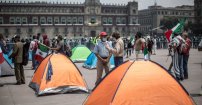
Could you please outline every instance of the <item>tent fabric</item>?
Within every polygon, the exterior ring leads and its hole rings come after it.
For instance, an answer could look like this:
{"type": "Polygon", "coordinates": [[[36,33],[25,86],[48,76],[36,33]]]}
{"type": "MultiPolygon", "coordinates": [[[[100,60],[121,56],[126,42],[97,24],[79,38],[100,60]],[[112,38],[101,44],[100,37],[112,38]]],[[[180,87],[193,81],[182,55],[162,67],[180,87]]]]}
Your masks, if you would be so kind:
{"type": "Polygon", "coordinates": [[[79,91],[88,92],[86,83],[85,82],[80,72],[70,59],[68,59],[65,55],[61,54],[51,54],[45,58],[40,64],[38,68],[37,68],[29,85],[32,89],[34,89],[36,93],[38,96],[47,94],[72,92],[75,91],[79,91]]]}
{"type": "Polygon", "coordinates": [[[72,49],[72,56],[70,57],[73,62],[83,62],[87,60],[87,58],[91,53],[91,52],[86,46],[82,45],[80,45],[76,46],[76,47],[72,49]]]}
{"type": "Polygon", "coordinates": [[[9,59],[9,55],[13,54],[12,53],[12,49],[8,54],[3,54],[4,58],[8,64],[9,64],[10,68],[14,69],[14,63],[12,63],[12,59],[9,59]]]}
{"type": "Polygon", "coordinates": [[[182,86],[180,83],[175,80],[175,78],[170,75],[163,67],[158,64],[154,62],[148,61],[128,61],[126,62],[110,72],[107,76],[104,77],[97,87],[95,87],[84,103],[84,105],[192,105],[196,104],[194,102],[187,92],[182,86]]]}
{"type": "Polygon", "coordinates": [[[3,63],[1,64],[0,65],[0,69],[1,67],[0,72],[0,76],[11,76],[15,74],[14,71],[14,64],[12,63],[12,59],[9,59],[9,55],[13,52],[11,51],[7,54],[3,54],[4,59],[5,59],[3,63]]]}
{"type": "MultiPolygon", "coordinates": [[[[96,55],[92,52],[88,57],[86,61],[84,62],[83,67],[89,69],[95,69],[96,67],[97,59],[96,55]]],[[[110,68],[114,68],[115,66],[114,61],[114,57],[112,54],[112,57],[110,59],[110,68]]]]}

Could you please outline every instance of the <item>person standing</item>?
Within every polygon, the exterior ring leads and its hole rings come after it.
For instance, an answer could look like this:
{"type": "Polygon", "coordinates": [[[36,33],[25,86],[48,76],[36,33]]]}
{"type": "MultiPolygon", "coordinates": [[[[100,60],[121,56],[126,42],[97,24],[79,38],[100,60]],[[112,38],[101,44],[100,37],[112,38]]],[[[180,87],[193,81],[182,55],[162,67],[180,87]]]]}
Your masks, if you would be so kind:
{"type": "Polygon", "coordinates": [[[174,54],[173,57],[172,61],[173,63],[174,68],[175,76],[177,80],[182,80],[184,79],[184,75],[183,64],[182,66],[183,62],[183,58],[182,54],[181,49],[182,44],[185,43],[184,39],[181,37],[179,33],[174,33],[174,38],[172,40],[172,46],[174,54]]]}
{"type": "Polygon", "coordinates": [[[127,46],[127,50],[126,54],[127,52],[127,57],[126,58],[130,57],[132,53],[133,46],[131,41],[128,39],[127,38],[128,43],[127,46]]]}
{"type": "Polygon", "coordinates": [[[151,58],[153,45],[154,43],[152,39],[150,38],[148,38],[147,41],[148,54],[148,58],[150,61],[151,58]]]}
{"type": "Polygon", "coordinates": [[[30,44],[30,47],[29,48],[32,54],[32,69],[34,69],[35,71],[37,63],[35,59],[34,58],[35,55],[38,47],[38,42],[36,34],[35,36],[34,34],[33,39],[30,44]]]}
{"type": "Polygon", "coordinates": [[[185,47],[183,51],[183,63],[184,75],[184,79],[188,79],[188,65],[189,53],[191,46],[191,41],[188,37],[188,34],[187,33],[183,33],[182,35],[185,41],[185,46],[183,47],[185,47]]]}
{"type": "Polygon", "coordinates": [[[18,35],[16,36],[15,37],[15,41],[16,43],[14,45],[13,51],[11,55],[9,56],[10,60],[12,57],[14,60],[14,65],[16,80],[17,81],[16,85],[26,84],[25,83],[25,79],[23,65],[22,66],[23,58],[23,44],[24,43],[20,42],[20,36],[18,35]]]}
{"type": "Polygon", "coordinates": [[[153,48],[153,54],[156,55],[157,44],[156,37],[154,37],[153,40],[154,43],[153,48]]]}
{"type": "Polygon", "coordinates": [[[136,56],[136,60],[139,59],[139,55],[141,51],[145,44],[144,43],[143,39],[141,37],[142,33],[138,32],[137,33],[135,37],[136,37],[135,40],[136,38],[135,45],[135,50],[136,56]]]}
{"type": "Polygon", "coordinates": [[[57,44],[56,48],[51,48],[49,47],[50,50],[55,50],[57,52],[55,53],[60,53],[65,54],[64,45],[63,37],[60,35],[57,37],[57,44]]]}
{"type": "Polygon", "coordinates": [[[115,55],[114,56],[115,67],[117,67],[123,63],[124,49],[124,43],[121,37],[120,38],[120,34],[118,32],[114,32],[112,35],[112,36],[116,41],[115,46],[116,47],[112,48],[108,45],[105,45],[105,46],[108,50],[110,52],[115,55]]]}
{"type": "Polygon", "coordinates": [[[97,41],[99,42],[95,45],[94,52],[98,60],[97,61],[97,67],[96,65],[97,73],[97,79],[95,84],[97,85],[101,80],[103,71],[104,68],[105,70],[106,75],[109,71],[109,61],[112,54],[106,49],[105,44],[106,44],[110,45],[109,44],[107,41],[107,33],[105,32],[101,32],[99,36],[100,36],[101,40],[102,41],[97,41]]]}
{"type": "Polygon", "coordinates": [[[50,42],[47,35],[45,34],[41,37],[43,37],[43,44],[49,47],[50,47],[50,42]]]}

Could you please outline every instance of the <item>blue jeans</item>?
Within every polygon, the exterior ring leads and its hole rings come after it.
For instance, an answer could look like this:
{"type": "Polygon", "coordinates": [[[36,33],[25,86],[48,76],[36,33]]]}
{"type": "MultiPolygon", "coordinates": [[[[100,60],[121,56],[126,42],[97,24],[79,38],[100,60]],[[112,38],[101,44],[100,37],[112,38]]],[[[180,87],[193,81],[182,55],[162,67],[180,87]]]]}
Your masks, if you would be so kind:
{"type": "Polygon", "coordinates": [[[178,56],[178,60],[179,64],[178,62],[180,73],[180,79],[182,79],[183,81],[184,77],[184,73],[183,62],[183,56],[184,55],[180,54],[178,56]]]}
{"type": "Polygon", "coordinates": [[[115,67],[117,67],[123,63],[123,57],[114,57],[115,67]]]}
{"type": "Polygon", "coordinates": [[[184,74],[184,78],[187,79],[188,79],[188,63],[189,55],[183,55],[183,64],[184,74]]]}
{"type": "Polygon", "coordinates": [[[35,57],[36,51],[32,51],[32,65],[33,69],[37,69],[36,68],[39,63],[35,60],[35,57]]]}

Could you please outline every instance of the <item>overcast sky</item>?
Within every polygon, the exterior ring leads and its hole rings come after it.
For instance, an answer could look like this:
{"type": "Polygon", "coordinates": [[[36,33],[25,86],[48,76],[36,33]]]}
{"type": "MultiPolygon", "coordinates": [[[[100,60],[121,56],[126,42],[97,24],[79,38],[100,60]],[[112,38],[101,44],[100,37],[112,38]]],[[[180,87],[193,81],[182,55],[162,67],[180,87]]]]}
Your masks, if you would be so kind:
{"type": "MultiPolygon", "coordinates": [[[[138,1],[138,8],[139,10],[144,9],[145,9],[149,6],[153,5],[155,1],[156,1],[158,5],[161,5],[165,7],[173,7],[183,5],[194,5],[194,0],[134,0],[136,1],[138,1]]],[[[56,2],[58,1],[59,2],[83,2],[86,0],[11,0],[10,1],[16,1],[24,1],[22,2],[27,1],[25,2],[30,1],[41,1],[54,2],[52,1],[56,2]]],[[[127,4],[128,1],[133,1],[133,0],[100,0],[102,4],[103,3],[116,3],[127,4]]],[[[6,0],[1,0],[0,1],[4,1],[6,0]]],[[[7,0],[5,1],[9,1],[9,0],[7,0]]]]}

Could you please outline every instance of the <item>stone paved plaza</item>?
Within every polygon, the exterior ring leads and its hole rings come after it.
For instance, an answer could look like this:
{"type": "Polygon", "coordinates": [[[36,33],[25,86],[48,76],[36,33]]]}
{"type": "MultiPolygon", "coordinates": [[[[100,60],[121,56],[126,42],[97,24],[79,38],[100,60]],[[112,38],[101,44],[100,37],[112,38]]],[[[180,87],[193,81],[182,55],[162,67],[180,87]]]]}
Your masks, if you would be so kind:
{"type": "MultiPolygon", "coordinates": [[[[13,85],[16,81],[14,76],[6,77],[1,77],[0,79],[0,83],[2,83],[5,85],[2,87],[0,87],[0,105],[82,105],[82,104],[88,95],[87,93],[75,93],[61,94],[36,97],[35,93],[32,89],[28,87],[28,85],[35,70],[31,70],[31,61],[25,68],[26,84],[24,85],[13,85]]],[[[199,93],[201,85],[202,85],[202,52],[198,52],[197,50],[191,48],[191,52],[188,66],[189,70],[189,79],[181,82],[188,92],[194,96],[193,98],[195,101],[197,105],[202,105],[202,96],[198,96],[194,95],[199,93]]],[[[96,77],[96,70],[89,70],[85,69],[82,67],[82,63],[76,63],[76,64],[83,75],[88,85],[89,89],[93,89],[96,77]]],[[[157,50],[157,55],[152,55],[152,60],[153,60],[159,63],[165,67],[168,68],[169,65],[171,61],[171,60],[170,56],[167,60],[167,56],[168,52],[167,50],[157,50]]],[[[130,59],[134,59],[134,55],[133,54],[130,58],[130,59]]],[[[127,59],[125,58],[125,60],[129,60],[127,59]]]]}

